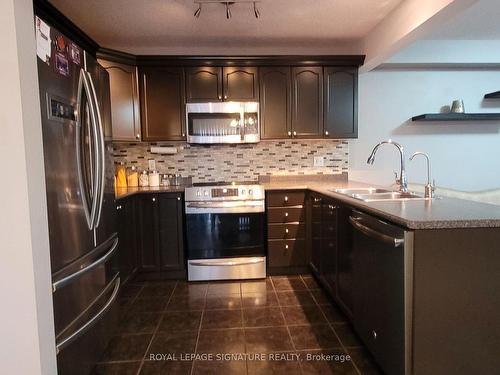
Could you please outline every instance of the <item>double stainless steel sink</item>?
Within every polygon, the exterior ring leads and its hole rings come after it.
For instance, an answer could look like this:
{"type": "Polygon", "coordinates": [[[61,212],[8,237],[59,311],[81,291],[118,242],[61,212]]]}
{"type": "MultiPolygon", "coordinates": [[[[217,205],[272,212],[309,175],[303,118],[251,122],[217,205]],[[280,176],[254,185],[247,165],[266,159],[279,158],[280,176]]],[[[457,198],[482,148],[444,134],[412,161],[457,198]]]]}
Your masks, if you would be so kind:
{"type": "Polygon", "coordinates": [[[393,191],[385,189],[375,188],[350,188],[346,189],[335,189],[331,191],[351,196],[353,198],[366,202],[389,201],[396,201],[419,200],[428,200],[433,198],[425,198],[424,196],[409,192],[405,192],[393,191]]]}

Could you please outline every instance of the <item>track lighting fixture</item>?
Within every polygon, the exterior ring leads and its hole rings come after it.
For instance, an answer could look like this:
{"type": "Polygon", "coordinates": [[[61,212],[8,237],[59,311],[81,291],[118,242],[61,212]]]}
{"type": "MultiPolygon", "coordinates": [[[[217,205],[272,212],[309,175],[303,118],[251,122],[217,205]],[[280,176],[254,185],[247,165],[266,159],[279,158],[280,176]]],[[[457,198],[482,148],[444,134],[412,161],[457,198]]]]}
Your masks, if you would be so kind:
{"type": "Polygon", "coordinates": [[[202,8],[202,4],[220,4],[225,6],[226,14],[226,18],[229,19],[232,17],[231,6],[238,3],[249,3],[253,4],[253,11],[256,19],[260,18],[260,12],[257,7],[257,3],[261,2],[263,0],[234,0],[230,1],[218,0],[194,0],[193,2],[199,6],[194,13],[194,18],[199,18],[201,13],[202,8]]]}
{"type": "Polygon", "coordinates": [[[194,14],[194,17],[199,18],[201,13],[202,5],[200,2],[198,5],[198,7],[194,14]]]}
{"type": "Polygon", "coordinates": [[[257,10],[256,2],[253,2],[254,14],[257,19],[260,17],[260,13],[258,9],[257,10]]]}

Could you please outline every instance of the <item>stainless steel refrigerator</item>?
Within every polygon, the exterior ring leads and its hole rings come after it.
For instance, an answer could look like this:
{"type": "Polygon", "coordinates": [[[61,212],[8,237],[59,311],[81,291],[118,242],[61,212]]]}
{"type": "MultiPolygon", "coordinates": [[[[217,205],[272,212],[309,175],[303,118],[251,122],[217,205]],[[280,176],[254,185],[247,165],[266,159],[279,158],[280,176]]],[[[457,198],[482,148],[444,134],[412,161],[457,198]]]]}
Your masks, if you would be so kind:
{"type": "MultiPolygon", "coordinates": [[[[107,73],[94,58],[55,29],[43,24],[43,32],[50,35],[50,40],[41,49],[43,53],[37,56],[41,106],[51,259],[58,371],[60,375],[89,374],[95,363],[101,356],[117,321],[116,300],[120,285],[120,278],[117,269],[118,238],[115,224],[114,177],[112,153],[109,78],[107,73]]],[[[37,17],[35,21],[40,28],[40,21],[37,17]]]]}

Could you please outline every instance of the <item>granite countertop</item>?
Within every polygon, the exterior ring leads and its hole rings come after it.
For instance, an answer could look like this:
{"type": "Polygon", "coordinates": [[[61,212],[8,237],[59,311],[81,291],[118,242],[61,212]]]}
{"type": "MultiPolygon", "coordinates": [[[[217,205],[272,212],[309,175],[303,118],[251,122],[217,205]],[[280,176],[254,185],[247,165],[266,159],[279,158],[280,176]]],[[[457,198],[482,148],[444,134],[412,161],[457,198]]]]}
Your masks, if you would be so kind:
{"type": "MultiPolygon", "coordinates": [[[[396,201],[374,202],[365,202],[334,191],[335,189],[365,187],[381,187],[347,179],[345,175],[314,177],[309,176],[295,177],[285,176],[281,178],[273,178],[269,181],[260,182],[267,191],[292,190],[310,190],[335,199],[362,211],[369,213],[407,228],[412,229],[481,228],[496,227],[500,228],[500,206],[461,199],[444,197],[439,199],[439,191],[437,192],[438,198],[431,200],[396,201]]],[[[137,194],[146,193],[168,193],[183,192],[186,186],[172,186],[168,187],[155,187],[116,189],[116,200],[137,194]]]]}
{"type": "Polygon", "coordinates": [[[367,213],[373,214],[381,218],[411,229],[481,228],[494,227],[500,227],[500,206],[460,199],[443,197],[439,199],[439,192],[437,192],[438,199],[427,200],[370,202],[365,202],[334,191],[335,189],[365,187],[381,187],[349,180],[329,180],[307,182],[306,181],[278,181],[268,182],[263,184],[266,190],[307,189],[335,199],[367,213]]]}
{"type": "Polygon", "coordinates": [[[148,193],[152,194],[157,193],[173,193],[184,192],[185,186],[161,186],[157,187],[139,187],[117,188],[115,190],[115,199],[117,200],[125,198],[137,194],[148,193]]]}

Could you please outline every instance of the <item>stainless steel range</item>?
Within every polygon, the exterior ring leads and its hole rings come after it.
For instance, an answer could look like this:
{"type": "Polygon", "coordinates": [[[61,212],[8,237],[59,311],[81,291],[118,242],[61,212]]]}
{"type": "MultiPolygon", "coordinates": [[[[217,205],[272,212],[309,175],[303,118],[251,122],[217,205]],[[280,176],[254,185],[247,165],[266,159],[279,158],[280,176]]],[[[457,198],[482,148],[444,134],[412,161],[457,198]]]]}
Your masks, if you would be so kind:
{"type": "Polygon", "coordinates": [[[220,182],[222,183],[195,184],[191,187],[186,188],[185,195],[188,266],[188,277],[189,281],[264,278],[266,274],[265,241],[264,237],[265,219],[265,196],[263,187],[256,182],[232,183],[220,182]]]}

